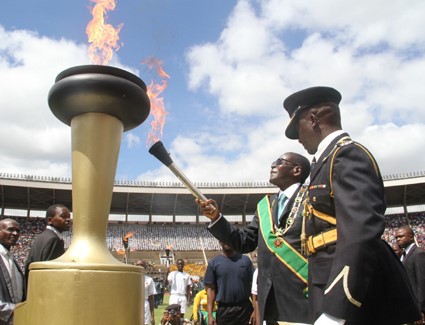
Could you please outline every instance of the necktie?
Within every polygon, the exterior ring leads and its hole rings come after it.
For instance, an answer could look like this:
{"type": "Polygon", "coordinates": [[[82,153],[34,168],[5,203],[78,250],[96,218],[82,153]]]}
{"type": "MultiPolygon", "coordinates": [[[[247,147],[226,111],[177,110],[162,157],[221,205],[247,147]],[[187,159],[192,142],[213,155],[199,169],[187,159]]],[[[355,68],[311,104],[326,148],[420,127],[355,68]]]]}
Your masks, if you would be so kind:
{"type": "Polygon", "coordinates": [[[316,159],[314,156],[311,163],[310,170],[311,172],[315,169],[316,165],[316,159]]]}
{"type": "Polygon", "coordinates": [[[281,193],[278,198],[278,208],[275,223],[276,221],[276,225],[278,225],[280,220],[280,218],[284,210],[285,204],[287,200],[287,198],[285,194],[281,193]]]}
{"type": "Polygon", "coordinates": [[[10,275],[12,283],[12,286],[14,298],[15,303],[18,302],[19,296],[18,292],[18,288],[15,270],[15,267],[13,257],[11,253],[9,251],[7,254],[8,258],[10,275]]]}

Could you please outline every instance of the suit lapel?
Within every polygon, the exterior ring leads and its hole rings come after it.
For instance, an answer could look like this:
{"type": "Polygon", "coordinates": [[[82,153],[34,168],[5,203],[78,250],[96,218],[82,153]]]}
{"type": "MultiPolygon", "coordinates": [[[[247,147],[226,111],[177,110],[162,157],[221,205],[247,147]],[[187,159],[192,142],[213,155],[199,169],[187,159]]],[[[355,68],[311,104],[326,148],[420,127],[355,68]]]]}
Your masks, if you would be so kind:
{"type": "Polygon", "coordinates": [[[415,251],[417,246],[415,245],[413,245],[408,254],[405,255],[403,259],[403,264],[406,263],[406,262],[409,258],[411,256],[414,254],[414,250],[415,251]]]}
{"type": "Polygon", "coordinates": [[[278,196],[277,194],[273,194],[275,195],[271,196],[270,200],[272,215],[273,223],[276,224],[277,219],[278,221],[278,215],[277,217],[278,211],[278,196]]]}
{"type": "Polygon", "coordinates": [[[5,280],[9,295],[11,299],[11,301],[15,301],[14,297],[12,285],[12,280],[9,274],[9,272],[6,266],[3,261],[3,259],[4,258],[0,257],[0,267],[5,280]]]}

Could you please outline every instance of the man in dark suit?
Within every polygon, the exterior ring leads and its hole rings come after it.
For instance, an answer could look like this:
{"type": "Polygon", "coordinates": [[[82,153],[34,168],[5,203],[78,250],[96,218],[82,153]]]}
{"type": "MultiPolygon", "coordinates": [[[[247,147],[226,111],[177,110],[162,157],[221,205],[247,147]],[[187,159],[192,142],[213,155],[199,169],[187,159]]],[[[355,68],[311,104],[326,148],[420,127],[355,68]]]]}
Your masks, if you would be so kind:
{"type": "Polygon", "coordinates": [[[302,323],[309,323],[307,304],[307,265],[306,260],[300,253],[300,237],[302,225],[301,213],[302,209],[301,203],[306,192],[306,187],[302,185],[308,176],[310,169],[310,164],[307,158],[295,153],[289,152],[282,155],[271,165],[270,176],[270,183],[279,187],[279,193],[264,198],[258,203],[257,211],[249,225],[244,228],[238,228],[230,224],[220,213],[214,200],[203,202],[198,201],[205,216],[212,219],[208,229],[218,240],[231,246],[237,251],[243,253],[253,252],[258,246],[258,301],[261,320],[266,320],[268,324],[275,324],[279,321],[302,323]],[[278,211],[281,201],[285,201],[282,211],[278,211]]]}
{"type": "Polygon", "coordinates": [[[422,321],[425,325],[425,254],[425,250],[424,250],[416,245],[414,233],[411,227],[407,226],[404,226],[397,229],[395,236],[398,246],[402,248],[403,252],[400,258],[405,268],[414,292],[418,301],[422,314],[422,321]]]}
{"type": "Polygon", "coordinates": [[[381,238],[384,228],[384,214],[386,207],[384,197],[384,186],[378,166],[374,158],[366,148],[350,139],[349,135],[342,130],[339,106],[341,95],[337,90],[329,87],[313,87],[296,92],[284,100],[284,107],[289,113],[290,121],[285,133],[288,138],[297,139],[314,158],[311,168],[310,180],[304,213],[306,231],[303,235],[302,245],[308,257],[309,269],[309,309],[316,324],[399,324],[417,320],[420,316],[406,273],[393,251],[381,238]]]}
{"type": "Polygon", "coordinates": [[[20,235],[20,229],[19,225],[15,220],[9,219],[0,220],[0,283],[0,325],[6,325],[13,324],[13,314],[16,304],[23,301],[25,298],[25,285],[24,276],[18,265],[10,252],[10,248],[15,245],[20,235]]]}
{"type": "Polygon", "coordinates": [[[25,266],[25,273],[27,281],[29,276],[29,267],[31,263],[35,262],[52,260],[57,258],[64,254],[65,250],[64,247],[64,243],[61,232],[69,230],[71,220],[70,219],[70,213],[67,207],[61,204],[54,204],[47,209],[46,214],[47,227],[34,241],[28,256],[25,266]]]}

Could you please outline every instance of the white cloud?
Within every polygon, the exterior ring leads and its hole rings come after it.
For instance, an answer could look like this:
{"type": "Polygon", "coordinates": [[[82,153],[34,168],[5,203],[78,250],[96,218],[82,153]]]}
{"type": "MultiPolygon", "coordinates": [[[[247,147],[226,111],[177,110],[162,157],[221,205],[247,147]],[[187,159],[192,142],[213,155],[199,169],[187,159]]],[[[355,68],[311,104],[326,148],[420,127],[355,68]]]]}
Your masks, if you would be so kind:
{"type": "Polygon", "coordinates": [[[279,100],[280,94],[285,89],[279,74],[275,73],[277,65],[281,64],[279,59],[273,56],[282,50],[282,43],[267,28],[261,19],[256,16],[248,2],[240,1],[229,19],[228,25],[223,31],[218,42],[194,46],[188,54],[188,58],[192,65],[189,84],[193,90],[205,86],[214,95],[218,97],[221,111],[226,114],[253,115],[251,114],[271,115],[277,112],[276,107],[272,104],[279,100]],[[269,105],[269,110],[259,112],[258,107],[269,105]]]}
{"type": "Polygon", "coordinates": [[[71,65],[81,61],[85,51],[83,47],[64,40],[53,40],[39,36],[32,32],[22,30],[12,31],[7,31],[0,27],[0,38],[5,41],[0,44],[0,82],[2,86],[2,96],[0,96],[0,109],[2,118],[0,120],[0,146],[3,158],[0,162],[0,170],[10,172],[14,171],[36,175],[61,176],[70,176],[69,164],[71,151],[70,146],[70,129],[54,117],[49,108],[47,101],[48,94],[58,72],[71,65]]]}
{"type": "MultiPolygon", "coordinates": [[[[0,98],[0,149],[2,156],[0,163],[0,171],[4,172],[46,176],[56,176],[71,177],[71,129],[56,118],[52,113],[48,105],[48,95],[58,73],[70,67],[79,65],[88,64],[87,46],[63,39],[56,40],[41,36],[34,32],[23,30],[8,31],[0,26],[0,80],[2,87],[2,94],[0,98]]],[[[129,143],[137,145],[137,140],[134,136],[129,143]]],[[[115,57],[113,62],[117,66],[122,66],[115,57]]]]}
{"type": "Polygon", "coordinates": [[[127,144],[127,148],[131,149],[137,146],[141,143],[141,141],[140,137],[135,134],[131,132],[126,132],[124,136],[125,137],[125,141],[127,144]]]}
{"type": "MultiPolygon", "coordinates": [[[[283,150],[303,151],[296,142],[283,138],[287,117],[282,117],[282,100],[293,91],[316,85],[331,85],[341,91],[343,99],[341,104],[344,128],[351,133],[354,138],[365,142],[378,159],[384,174],[423,170],[424,160],[416,157],[424,147],[422,141],[411,137],[421,137],[425,119],[425,94],[421,88],[425,81],[425,34],[416,32],[425,28],[425,22],[419,13],[425,11],[425,2],[413,0],[407,7],[403,1],[356,1],[323,1],[316,3],[309,1],[270,0],[259,3],[260,8],[256,10],[249,0],[240,0],[217,42],[194,46],[187,55],[190,66],[190,85],[194,91],[203,88],[218,97],[222,114],[233,125],[251,116],[258,118],[258,129],[249,124],[240,126],[245,132],[237,135],[245,141],[243,151],[235,158],[225,163],[215,177],[224,172],[229,179],[262,179],[261,174],[271,157],[278,156],[281,152],[280,148],[266,145],[279,137],[284,144],[283,150]],[[251,161],[239,176],[235,163],[251,161]],[[390,158],[395,152],[402,153],[398,159],[390,158]],[[305,35],[304,39],[293,39],[305,35]],[[253,160],[262,162],[257,165],[253,160]],[[276,116],[272,121],[270,115],[276,116]]],[[[199,178],[208,169],[199,170],[199,178]]],[[[218,153],[212,150],[212,157],[218,153]]]]}
{"type": "MultiPolygon", "coordinates": [[[[341,105],[344,128],[357,140],[365,144],[376,157],[384,174],[424,170],[424,158],[420,154],[424,147],[425,114],[423,86],[425,82],[425,34],[419,31],[425,30],[423,15],[425,4],[422,0],[410,0],[408,7],[404,0],[348,1],[269,0],[265,1],[239,0],[217,40],[207,39],[187,49],[188,85],[192,98],[205,114],[205,121],[193,121],[180,127],[177,134],[167,134],[172,140],[169,150],[175,161],[193,181],[267,181],[270,162],[286,151],[305,152],[298,142],[286,139],[283,133],[289,118],[281,105],[285,97],[294,91],[314,85],[332,85],[342,92],[343,99],[341,105]],[[197,92],[204,92],[218,102],[218,110],[196,98],[197,92]]],[[[48,107],[47,96],[58,73],[69,67],[88,63],[87,46],[65,39],[51,39],[26,30],[9,31],[0,26],[0,81],[2,85],[0,100],[0,149],[2,153],[0,171],[55,176],[70,176],[70,128],[55,118],[48,107]]],[[[138,180],[176,181],[174,175],[163,165],[156,170],[145,171],[138,180]]],[[[141,151],[140,129],[125,134],[122,151],[141,151]]],[[[138,74],[136,68],[124,67],[116,54],[110,64],[138,74]]]]}
{"type": "Polygon", "coordinates": [[[422,166],[425,166],[425,158],[422,152],[425,147],[425,139],[423,135],[425,131],[425,125],[416,123],[402,126],[397,126],[391,123],[380,125],[375,125],[367,128],[362,135],[358,137],[358,141],[361,141],[373,153],[379,164],[383,175],[406,173],[424,170],[422,166]]]}

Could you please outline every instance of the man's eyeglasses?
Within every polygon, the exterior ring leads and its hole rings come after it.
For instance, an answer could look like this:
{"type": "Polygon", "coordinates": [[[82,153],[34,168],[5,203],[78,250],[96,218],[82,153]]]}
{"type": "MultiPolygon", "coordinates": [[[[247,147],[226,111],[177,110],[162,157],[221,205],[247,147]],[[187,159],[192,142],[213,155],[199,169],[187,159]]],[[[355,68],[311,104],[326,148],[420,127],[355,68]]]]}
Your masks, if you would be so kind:
{"type": "Polygon", "coordinates": [[[19,235],[21,231],[19,230],[21,229],[11,228],[7,228],[5,229],[1,229],[0,231],[3,231],[10,234],[17,233],[19,235]]]}
{"type": "Polygon", "coordinates": [[[295,166],[297,165],[293,162],[284,158],[279,158],[271,164],[271,167],[279,166],[285,163],[285,162],[294,166],[295,166]]]}

